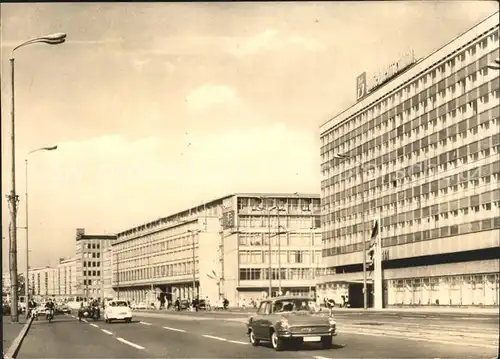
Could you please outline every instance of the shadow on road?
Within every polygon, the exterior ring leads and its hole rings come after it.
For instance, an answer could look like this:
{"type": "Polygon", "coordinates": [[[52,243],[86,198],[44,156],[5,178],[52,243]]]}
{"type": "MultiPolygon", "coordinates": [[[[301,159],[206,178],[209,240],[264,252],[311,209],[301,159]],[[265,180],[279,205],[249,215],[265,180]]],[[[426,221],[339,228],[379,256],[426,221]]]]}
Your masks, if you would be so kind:
{"type": "MultiPolygon", "coordinates": [[[[324,351],[326,350],[321,347],[321,344],[317,343],[304,343],[300,345],[295,345],[291,344],[287,345],[286,349],[284,350],[289,351],[324,351]]],[[[261,341],[260,346],[273,350],[272,345],[270,342],[262,342],[261,341]]],[[[342,349],[346,346],[345,345],[335,344],[335,342],[332,346],[331,350],[335,350],[342,349]]]]}

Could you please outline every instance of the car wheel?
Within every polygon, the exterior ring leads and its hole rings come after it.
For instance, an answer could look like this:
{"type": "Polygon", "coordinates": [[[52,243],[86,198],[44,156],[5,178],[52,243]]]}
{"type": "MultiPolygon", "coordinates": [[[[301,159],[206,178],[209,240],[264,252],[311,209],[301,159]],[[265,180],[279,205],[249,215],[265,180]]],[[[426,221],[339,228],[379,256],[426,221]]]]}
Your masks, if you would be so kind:
{"type": "Polygon", "coordinates": [[[321,345],[323,349],[331,349],[332,347],[332,337],[328,336],[323,336],[321,339],[321,345]]]}
{"type": "Polygon", "coordinates": [[[271,335],[271,341],[273,348],[277,351],[283,351],[285,346],[285,343],[283,338],[279,338],[276,332],[274,330],[271,335]]]}
{"type": "Polygon", "coordinates": [[[254,346],[259,346],[260,342],[260,340],[256,338],[254,333],[253,330],[250,330],[249,337],[250,343],[254,346]]]}
{"type": "Polygon", "coordinates": [[[131,323],[132,319],[133,318],[128,318],[126,319],[125,320],[126,323],[131,323]]]}

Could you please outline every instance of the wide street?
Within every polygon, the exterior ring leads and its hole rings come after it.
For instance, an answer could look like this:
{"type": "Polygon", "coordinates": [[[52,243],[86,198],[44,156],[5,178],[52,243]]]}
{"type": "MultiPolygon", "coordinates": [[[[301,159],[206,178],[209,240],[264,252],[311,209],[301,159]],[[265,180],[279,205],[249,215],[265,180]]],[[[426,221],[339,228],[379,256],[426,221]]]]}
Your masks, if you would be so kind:
{"type": "Polygon", "coordinates": [[[34,323],[18,354],[18,358],[202,358],[361,358],[453,358],[476,357],[491,358],[496,357],[498,348],[498,320],[486,316],[468,320],[458,317],[432,321],[398,318],[364,316],[353,313],[337,316],[339,336],[335,337],[333,350],[323,350],[313,344],[289,351],[276,352],[265,343],[258,347],[251,346],[245,333],[244,322],[248,314],[180,313],[136,312],[133,323],[79,322],[73,315],[60,315],[50,324],[42,320],[34,323]]]}

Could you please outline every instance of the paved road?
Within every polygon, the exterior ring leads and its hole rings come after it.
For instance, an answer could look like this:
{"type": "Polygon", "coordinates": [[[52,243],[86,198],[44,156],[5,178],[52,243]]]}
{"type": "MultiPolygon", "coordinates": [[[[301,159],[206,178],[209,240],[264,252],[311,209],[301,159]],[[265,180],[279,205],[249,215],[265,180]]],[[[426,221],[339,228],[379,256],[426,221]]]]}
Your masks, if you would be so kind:
{"type": "Polygon", "coordinates": [[[18,359],[43,358],[186,358],[288,358],[305,359],[354,358],[388,358],[392,357],[409,358],[482,357],[490,359],[496,355],[496,348],[472,347],[411,340],[407,338],[393,338],[385,336],[367,335],[356,333],[340,333],[335,340],[336,345],[330,350],[323,350],[314,345],[305,346],[296,351],[276,352],[265,344],[259,347],[252,347],[248,342],[243,323],[233,320],[213,320],[209,318],[201,318],[171,315],[139,314],[132,323],[79,322],[76,318],[69,316],[57,316],[55,322],[49,324],[45,321],[35,322],[18,355],[18,359]]]}
{"type": "MultiPolygon", "coordinates": [[[[362,324],[369,323],[368,325],[397,325],[423,326],[447,328],[459,328],[470,327],[487,330],[496,330],[498,333],[499,323],[499,319],[498,315],[468,315],[463,314],[457,315],[453,313],[410,313],[360,312],[337,311],[332,314],[340,322],[352,324],[362,324]]],[[[137,315],[141,314],[148,315],[151,313],[173,314],[191,317],[211,317],[223,320],[234,319],[234,318],[245,319],[254,314],[252,313],[214,311],[208,312],[203,311],[197,312],[184,311],[180,312],[166,312],[162,311],[151,312],[137,311],[137,315]]],[[[327,315],[325,312],[320,315],[327,315]]]]}

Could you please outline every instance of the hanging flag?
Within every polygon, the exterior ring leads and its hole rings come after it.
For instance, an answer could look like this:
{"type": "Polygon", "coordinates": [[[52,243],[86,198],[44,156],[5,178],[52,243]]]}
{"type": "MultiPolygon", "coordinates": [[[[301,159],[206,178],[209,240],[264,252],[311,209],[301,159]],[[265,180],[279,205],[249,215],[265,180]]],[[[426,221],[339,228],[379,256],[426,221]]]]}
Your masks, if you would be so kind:
{"type": "Polygon", "coordinates": [[[349,159],[350,157],[349,155],[345,154],[333,154],[332,158],[333,157],[335,159],[349,159]]]}
{"type": "Polygon", "coordinates": [[[379,233],[379,227],[378,220],[374,218],[373,223],[371,237],[371,239],[372,241],[376,239],[379,233]]]}
{"type": "Polygon", "coordinates": [[[366,259],[367,257],[366,264],[367,269],[372,267],[374,264],[375,246],[375,242],[371,242],[369,249],[368,248],[367,252],[366,259]]]}

